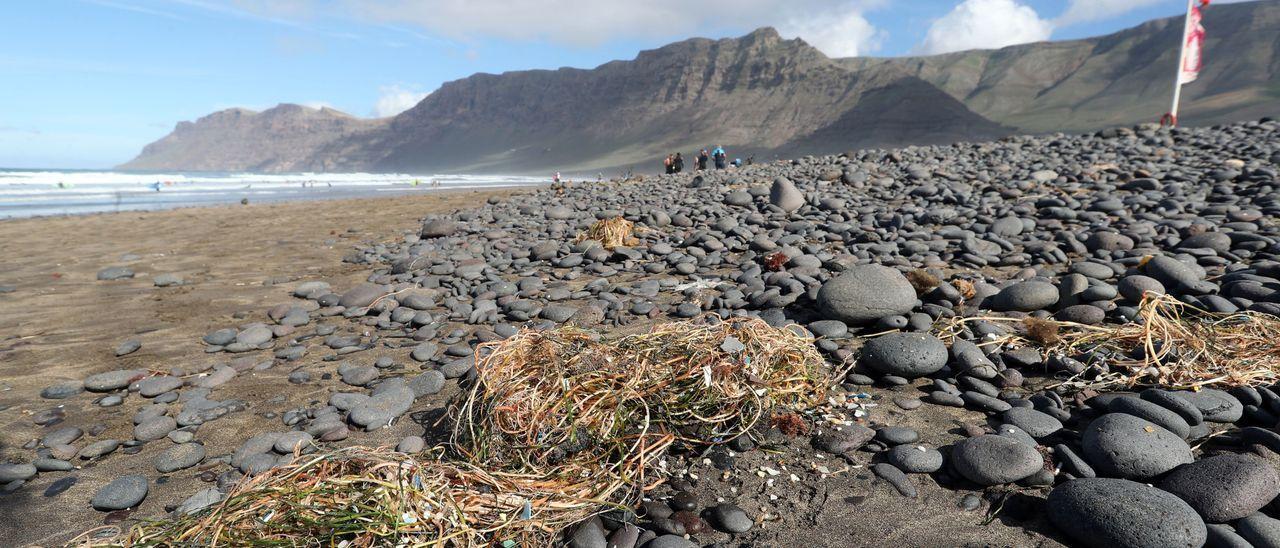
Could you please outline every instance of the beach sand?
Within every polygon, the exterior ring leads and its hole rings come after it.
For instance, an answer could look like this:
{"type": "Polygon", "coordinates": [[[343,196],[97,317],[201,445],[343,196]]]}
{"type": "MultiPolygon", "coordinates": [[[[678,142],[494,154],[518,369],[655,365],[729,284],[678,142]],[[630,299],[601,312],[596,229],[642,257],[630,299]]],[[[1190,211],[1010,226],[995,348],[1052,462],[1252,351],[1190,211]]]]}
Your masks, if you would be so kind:
{"type": "MultiPolygon", "coordinates": [[[[120,407],[98,408],[86,394],[65,400],[40,399],[41,388],[108,370],[139,367],[162,371],[181,366],[226,363],[235,356],[205,353],[200,338],[215,329],[263,320],[265,310],[280,303],[299,303],[289,293],[300,281],[325,280],[339,290],[363,282],[373,267],[343,262],[343,257],[361,242],[389,242],[419,228],[422,216],[480,204],[491,195],[509,196],[523,191],[503,190],[395,198],[199,208],[168,211],[0,221],[0,252],[7,258],[0,270],[0,285],[14,285],[14,291],[0,295],[0,439],[0,461],[28,462],[32,451],[21,447],[60,427],[102,425],[103,431],[84,439],[132,439],[130,418],[145,403],[133,395],[120,407]],[[32,414],[63,405],[66,421],[43,429],[33,424],[32,414]],[[108,266],[128,266],[137,273],[131,280],[98,281],[95,273],[108,266]],[[182,275],[185,286],[155,288],[152,277],[166,272],[182,275]],[[116,358],[114,347],[130,338],[143,343],[139,352],[116,358]]],[[[153,479],[149,495],[127,518],[159,518],[226,468],[217,461],[255,433],[287,430],[279,418],[285,411],[320,404],[328,399],[332,383],[288,384],[288,372],[301,368],[333,370],[318,354],[262,371],[247,370],[215,392],[218,399],[238,398],[249,406],[200,429],[199,438],[208,449],[206,463],[155,480],[154,457],[172,444],[164,440],[143,445],[135,456],[115,454],[96,461],[76,461],[82,468],[69,473],[41,474],[16,492],[0,498],[0,545],[59,545],[88,530],[127,516],[95,511],[86,503],[101,486],[124,474],[142,474],[153,479]],[[76,477],[74,485],[59,494],[55,481],[76,477]]],[[[1056,545],[1042,517],[1008,511],[984,528],[982,512],[965,512],[956,506],[963,493],[940,487],[925,475],[914,479],[922,494],[917,500],[900,497],[863,467],[847,470],[822,482],[755,488],[775,490],[782,496],[777,505],[792,511],[762,531],[766,544],[780,546],[988,545],[1005,546],[1056,545]]],[[[887,403],[894,393],[876,390],[887,416],[938,443],[962,439],[961,423],[973,415],[932,405],[906,415],[887,403]]],[[[417,401],[409,417],[384,430],[352,436],[346,443],[391,445],[406,435],[421,435],[435,417],[417,411],[438,408],[458,390],[452,381],[443,392],[417,401]]],[[[808,466],[788,459],[808,458],[807,439],[795,439],[784,453],[753,452],[740,457],[740,468],[808,466]]],[[[363,363],[385,354],[404,361],[404,353],[380,347],[357,355],[363,363]]],[[[834,469],[842,466],[837,460],[824,463],[834,469]]],[[[349,322],[330,320],[346,329],[349,322]]]]}
{"type": "MultiPolygon", "coordinates": [[[[205,355],[200,339],[208,331],[258,320],[266,307],[293,301],[288,292],[301,280],[322,280],[344,288],[363,281],[371,267],[341,261],[357,242],[390,240],[417,229],[421,216],[481,203],[490,195],[512,195],[509,191],[463,191],[408,197],[198,208],[0,221],[0,286],[13,286],[13,292],[0,294],[0,408],[0,460],[29,461],[31,454],[21,446],[58,427],[100,424],[109,428],[96,438],[132,439],[126,426],[141,402],[132,397],[122,406],[100,409],[86,397],[50,401],[37,396],[43,387],[105,371],[128,368],[163,370],[199,362],[226,363],[226,355],[205,355]],[[31,414],[64,404],[68,420],[47,430],[33,424],[31,414]],[[97,281],[96,273],[107,266],[128,266],[137,273],[133,280],[97,281]],[[180,274],[186,283],[180,287],[155,288],[151,277],[165,273],[180,274]],[[115,346],[130,338],[142,342],[140,351],[116,358],[115,346]]],[[[151,461],[169,442],[148,444],[135,456],[112,455],[69,474],[44,474],[0,502],[0,545],[57,544],[104,521],[105,514],[88,508],[87,501],[98,488],[123,473],[155,474],[151,461]],[[68,491],[49,498],[42,495],[54,480],[69,475],[78,479],[68,491]]],[[[210,458],[233,451],[243,440],[241,435],[208,438],[214,431],[235,433],[234,423],[254,431],[285,430],[279,419],[267,420],[260,415],[326,399],[327,393],[308,398],[307,389],[283,382],[292,366],[277,367],[267,371],[240,373],[270,379],[260,383],[239,381],[218,389],[219,397],[243,399],[250,408],[219,420],[219,428],[200,431],[210,458]],[[267,403],[283,395],[286,402],[267,403]]],[[[203,466],[174,473],[167,484],[154,486],[136,514],[156,516],[204,485],[194,477],[203,466]]],[[[383,433],[389,442],[422,429],[408,420],[383,433]]]]}

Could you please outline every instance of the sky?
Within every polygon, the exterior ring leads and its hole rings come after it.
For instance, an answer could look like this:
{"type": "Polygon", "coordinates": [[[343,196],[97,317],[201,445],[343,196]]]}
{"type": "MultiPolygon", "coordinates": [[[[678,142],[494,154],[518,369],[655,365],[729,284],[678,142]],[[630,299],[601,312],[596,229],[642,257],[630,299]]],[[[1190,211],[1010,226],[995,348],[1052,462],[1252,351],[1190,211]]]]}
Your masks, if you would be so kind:
{"type": "Polygon", "coordinates": [[[645,0],[42,0],[4,3],[0,20],[0,168],[108,168],[131,159],[147,144],[171,132],[175,123],[236,106],[260,111],[283,102],[330,107],[361,117],[391,116],[412,106],[441,84],[479,72],[568,67],[591,68],[614,59],[633,59],[638,51],[694,36],[717,38],[743,35],[761,26],[774,26],[786,37],[799,37],[835,57],[920,55],[1107,34],[1155,18],[1180,14],[1186,0],[645,0]]]}

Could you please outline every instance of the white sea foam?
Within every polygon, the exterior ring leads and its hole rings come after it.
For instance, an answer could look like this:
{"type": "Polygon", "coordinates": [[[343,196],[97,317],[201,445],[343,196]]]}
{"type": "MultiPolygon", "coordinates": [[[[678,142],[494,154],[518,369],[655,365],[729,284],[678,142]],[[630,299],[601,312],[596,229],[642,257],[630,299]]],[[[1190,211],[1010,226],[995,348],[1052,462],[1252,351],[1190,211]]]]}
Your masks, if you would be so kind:
{"type": "Polygon", "coordinates": [[[0,170],[0,218],[126,210],[139,210],[232,203],[247,199],[251,202],[338,198],[465,189],[525,186],[549,182],[546,178],[519,176],[433,175],[352,173],[348,174],[320,173],[265,174],[245,173],[143,173],[139,172],[0,170]]]}

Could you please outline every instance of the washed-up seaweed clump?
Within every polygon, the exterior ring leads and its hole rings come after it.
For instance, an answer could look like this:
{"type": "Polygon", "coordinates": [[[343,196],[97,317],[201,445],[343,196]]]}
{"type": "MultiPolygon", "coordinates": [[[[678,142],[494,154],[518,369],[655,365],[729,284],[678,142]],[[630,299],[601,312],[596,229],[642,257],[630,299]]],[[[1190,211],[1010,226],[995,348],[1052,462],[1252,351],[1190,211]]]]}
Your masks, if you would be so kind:
{"type": "Polygon", "coordinates": [[[1041,319],[1017,319],[990,317],[957,319],[941,329],[943,338],[954,337],[965,322],[980,321],[1016,323],[1020,328],[1004,337],[986,341],[982,344],[1034,344],[1063,355],[1076,355],[1091,352],[1109,355],[1106,372],[1075,376],[1062,383],[1070,387],[1097,389],[1119,387],[1154,386],[1173,389],[1194,389],[1206,387],[1264,386],[1280,382],[1280,318],[1259,312],[1213,313],[1184,303],[1171,296],[1148,293],[1141,302],[1134,322],[1113,325],[1090,325],[1041,319]]]}
{"type": "Polygon", "coordinates": [[[87,544],[143,545],[376,546],[539,546],[552,544],[560,531],[597,513],[636,503],[641,493],[661,482],[662,459],[674,444],[715,444],[740,436],[778,410],[803,411],[821,402],[830,379],[812,341],[792,330],[774,328],[755,318],[714,323],[684,322],[659,325],[647,333],[610,340],[570,326],[548,331],[523,331],[506,340],[484,345],[478,350],[476,383],[454,408],[456,425],[451,446],[419,458],[385,449],[354,448],[297,457],[292,463],[242,481],[223,501],[193,515],[138,524],[127,532],[104,540],[86,532],[87,544]]]}

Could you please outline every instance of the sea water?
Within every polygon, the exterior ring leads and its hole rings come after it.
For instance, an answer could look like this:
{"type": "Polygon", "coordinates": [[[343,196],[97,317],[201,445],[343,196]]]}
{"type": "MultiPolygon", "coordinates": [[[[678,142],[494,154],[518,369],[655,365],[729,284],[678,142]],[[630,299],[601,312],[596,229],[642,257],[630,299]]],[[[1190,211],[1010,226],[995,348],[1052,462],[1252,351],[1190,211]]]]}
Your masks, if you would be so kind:
{"type": "Polygon", "coordinates": [[[274,174],[199,172],[135,172],[68,170],[21,170],[0,168],[0,218],[166,209],[180,207],[239,203],[244,200],[254,203],[294,200],[351,198],[418,194],[444,190],[489,189],[535,185],[551,182],[545,177],[504,176],[343,173],[296,173],[274,174]]]}

